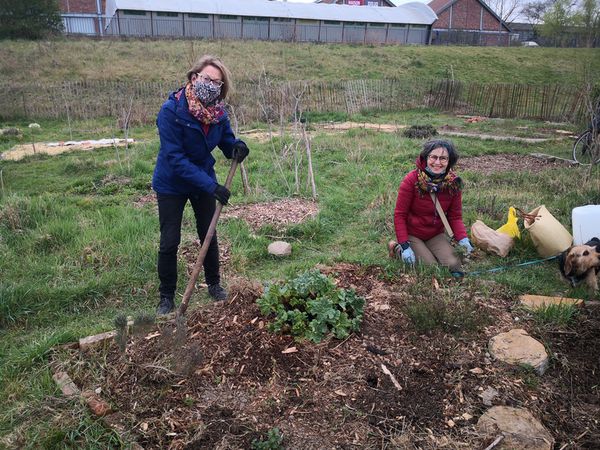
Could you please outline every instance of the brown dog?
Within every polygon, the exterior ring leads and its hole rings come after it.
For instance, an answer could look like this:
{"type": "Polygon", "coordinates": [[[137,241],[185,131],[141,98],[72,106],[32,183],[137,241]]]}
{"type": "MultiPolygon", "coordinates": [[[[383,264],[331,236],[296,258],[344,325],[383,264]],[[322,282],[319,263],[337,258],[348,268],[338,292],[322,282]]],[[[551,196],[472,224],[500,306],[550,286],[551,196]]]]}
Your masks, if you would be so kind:
{"type": "Polygon", "coordinates": [[[596,236],[585,244],[570,247],[558,256],[559,265],[562,275],[569,281],[573,287],[585,280],[587,285],[594,293],[598,293],[598,282],[597,275],[600,270],[600,241],[596,236]]]}

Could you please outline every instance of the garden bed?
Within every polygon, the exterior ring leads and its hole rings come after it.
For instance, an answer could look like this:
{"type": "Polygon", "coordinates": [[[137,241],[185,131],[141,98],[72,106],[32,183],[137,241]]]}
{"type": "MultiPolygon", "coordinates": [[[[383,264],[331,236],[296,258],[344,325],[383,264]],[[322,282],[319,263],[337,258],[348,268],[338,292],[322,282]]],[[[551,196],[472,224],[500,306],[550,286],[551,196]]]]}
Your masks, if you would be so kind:
{"type": "Polygon", "coordinates": [[[542,326],[493,284],[479,280],[453,281],[402,274],[390,277],[377,267],[366,268],[346,263],[320,270],[334,277],[339,287],[352,288],[367,299],[361,331],[342,341],[333,339],[317,344],[295,341],[290,337],[269,332],[255,302],[263,290],[259,284],[241,280],[230,284],[231,297],[224,305],[214,304],[188,313],[185,337],[173,331],[178,328],[171,322],[162,322],[149,332],[131,338],[124,354],[114,345],[84,353],[66,348],[57,353],[56,359],[80,388],[100,392],[116,412],[108,421],[128,438],[147,448],[250,448],[253,442],[266,441],[269,430],[280,429],[284,448],[485,448],[495,437],[479,435],[474,424],[491,404],[526,407],[551,431],[560,448],[596,448],[600,440],[600,363],[595,349],[600,341],[600,308],[582,308],[572,324],[566,327],[542,326]],[[547,345],[553,357],[548,371],[542,378],[526,368],[510,367],[490,359],[486,345],[493,335],[514,328],[523,328],[547,345]],[[496,389],[497,395],[490,399],[484,393],[496,389]]]}

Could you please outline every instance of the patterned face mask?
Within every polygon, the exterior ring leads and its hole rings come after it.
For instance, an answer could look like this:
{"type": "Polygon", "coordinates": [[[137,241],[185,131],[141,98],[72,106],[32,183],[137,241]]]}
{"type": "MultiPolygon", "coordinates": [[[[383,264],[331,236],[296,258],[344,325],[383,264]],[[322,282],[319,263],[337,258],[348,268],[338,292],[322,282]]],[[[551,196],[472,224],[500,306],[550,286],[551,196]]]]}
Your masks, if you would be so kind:
{"type": "Polygon", "coordinates": [[[216,100],[219,96],[221,92],[221,86],[215,86],[210,83],[205,83],[200,81],[196,81],[193,85],[194,91],[195,96],[205,105],[209,105],[216,100]]]}

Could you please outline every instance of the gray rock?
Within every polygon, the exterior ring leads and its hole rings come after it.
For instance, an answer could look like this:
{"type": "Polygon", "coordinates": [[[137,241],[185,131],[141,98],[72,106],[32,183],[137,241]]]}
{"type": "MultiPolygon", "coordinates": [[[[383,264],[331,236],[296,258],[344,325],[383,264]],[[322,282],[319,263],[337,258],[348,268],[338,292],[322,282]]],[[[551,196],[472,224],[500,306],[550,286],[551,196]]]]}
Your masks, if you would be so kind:
{"type": "Polygon", "coordinates": [[[549,358],[543,344],[528,335],[526,331],[522,329],[513,329],[508,332],[499,334],[491,339],[489,343],[489,349],[490,353],[494,358],[513,365],[526,365],[532,367],[539,375],[543,375],[549,364],[549,358]]]}
{"type": "Polygon", "coordinates": [[[477,426],[479,431],[491,437],[495,437],[501,434],[505,437],[495,449],[513,450],[515,449],[524,450],[552,450],[554,443],[554,439],[551,434],[528,410],[521,408],[515,408],[503,406],[494,406],[484,413],[478,421],[477,426]]]}
{"type": "Polygon", "coordinates": [[[283,241],[276,241],[269,244],[268,249],[268,253],[277,256],[288,256],[291,254],[292,248],[291,244],[283,241]]]}

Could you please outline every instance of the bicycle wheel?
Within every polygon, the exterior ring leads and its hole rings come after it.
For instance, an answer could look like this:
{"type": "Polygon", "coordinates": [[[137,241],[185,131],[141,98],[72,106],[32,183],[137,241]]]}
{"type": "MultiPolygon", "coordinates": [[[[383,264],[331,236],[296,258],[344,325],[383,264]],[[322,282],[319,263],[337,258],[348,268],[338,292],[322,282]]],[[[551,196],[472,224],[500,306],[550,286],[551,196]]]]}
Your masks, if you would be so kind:
{"type": "MultiPolygon", "coordinates": [[[[573,160],[579,162],[580,164],[587,165],[591,164],[593,162],[592,157],[595,152],[593,150],[592,134],[590,131],[586,131],[586,132],[580,135],[576,141],[573,147],[573,160]]],[[[596,163],[599,161],[595,161],[596,163]]]]}

